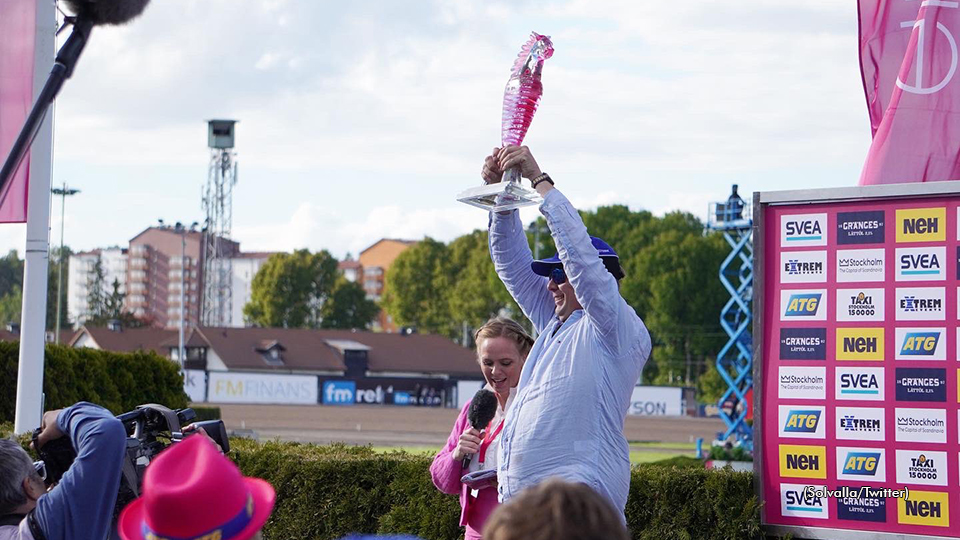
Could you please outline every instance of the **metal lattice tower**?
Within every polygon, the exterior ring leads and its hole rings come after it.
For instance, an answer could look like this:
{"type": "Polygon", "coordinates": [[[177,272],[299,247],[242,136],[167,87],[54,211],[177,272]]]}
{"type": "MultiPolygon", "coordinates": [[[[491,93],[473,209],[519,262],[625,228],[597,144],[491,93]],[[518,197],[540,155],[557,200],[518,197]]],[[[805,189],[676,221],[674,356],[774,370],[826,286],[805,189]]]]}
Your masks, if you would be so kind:
{"type": "Polygon", "coordinates": [[[235,120],[209,120],[208,125],[208,146],[212,149],[208,178],[202,197],[202,205],[206,216],[203,239],[203,290],[201,324],[205,326],[229,326],[232,300],[232,245],[229,241],[232,223],[232,191],[237,181],[237,171],[236,154],[233,150],[235,120]]]}
{"type": "Polygon", "coordinates": [[[731,250],[720,266],[719,277],[721,282],[730,295],[720,314],[720,324],[728,336],[728,341],[717,355],[716,368],[729,387],[719,400],[720,415],[727,427],[726,432],[719,434],[722,441],[734,436],[738,444],[751,451],[753,446],[753,428],[746,421],[749,395],[753,385],[752,372],[753,368],[752,347],[753,250],[751,207],[737,195],[737,185],[733,185],[733,192],[726,202],[713,204],[710,213],[710,229],[721,231],[731,250]],[[732,408],[723,406],[731,401],[741,405],[732,408]]]}

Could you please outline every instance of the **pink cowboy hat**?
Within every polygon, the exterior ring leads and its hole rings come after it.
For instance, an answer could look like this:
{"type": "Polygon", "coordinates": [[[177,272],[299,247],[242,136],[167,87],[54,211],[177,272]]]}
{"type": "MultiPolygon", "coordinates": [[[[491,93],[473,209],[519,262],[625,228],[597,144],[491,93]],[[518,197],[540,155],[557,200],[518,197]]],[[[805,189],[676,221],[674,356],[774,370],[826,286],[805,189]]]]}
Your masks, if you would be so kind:
{"type": "Polygon", "coordinates": [[[274,488],[266,481],[255,478],[243,477],[238,467],[220,452],[211,441],[201,435],[193,435],[164,451],[148,466],[143,481],[141,496],[126,507],[119,516],[118,529],[123,540],[143,540],[149,537],[186,540],[210,536],[226,540],[247,540],[260,530],[272,511],[276,497],[274,488]]]}

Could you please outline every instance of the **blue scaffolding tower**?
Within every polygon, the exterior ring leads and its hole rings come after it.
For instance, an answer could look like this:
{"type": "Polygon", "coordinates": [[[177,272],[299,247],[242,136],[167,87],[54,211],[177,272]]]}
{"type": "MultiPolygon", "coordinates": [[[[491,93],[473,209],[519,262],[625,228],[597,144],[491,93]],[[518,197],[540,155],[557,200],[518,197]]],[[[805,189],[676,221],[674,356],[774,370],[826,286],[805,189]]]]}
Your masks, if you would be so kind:
{"type": "Polygon", "coordinates": [[[733,436],[736,444],[749,451],[753,451],[753,428],[747,422],[748,404],[753,384],[752,335],[750,331],[752,323],[753,273],[752,211],[750,205],[737,195],[737,185],[733,185],[732,193],[726,202],[711,204],[709,226],[712,230],[721,231],[731,250],[720,266],[719,279],[730,295],[720,314],[720,324],[730,339],[716,356],[716,368],[729,387],[719,400],[720,415],[727,427],[726,431],[718,433],[718,439],[725,442],[733,436]]]}

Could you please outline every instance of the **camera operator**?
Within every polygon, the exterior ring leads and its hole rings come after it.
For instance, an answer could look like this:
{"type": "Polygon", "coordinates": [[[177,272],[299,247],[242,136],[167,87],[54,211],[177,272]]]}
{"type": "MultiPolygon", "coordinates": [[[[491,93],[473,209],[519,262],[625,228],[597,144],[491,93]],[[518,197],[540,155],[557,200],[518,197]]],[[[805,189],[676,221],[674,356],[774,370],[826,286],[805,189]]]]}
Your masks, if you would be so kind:
{"type": "Polygon", "coordinates": [[[125,450],[126,432],[121,423],[108,411],[91,403],[81,402],[65,409],[50,411],[43,415],[41,430],[36,440],[39,448],[58,438],[68,436],[78,456],[57,485],[48,491],[43,481],[43,472],[36,469],[30,457],[16,441],[0,439],[0,540],[38,540],[101,539],[107,536],[113,514],[121,473],[121,463],[125,450]]]}

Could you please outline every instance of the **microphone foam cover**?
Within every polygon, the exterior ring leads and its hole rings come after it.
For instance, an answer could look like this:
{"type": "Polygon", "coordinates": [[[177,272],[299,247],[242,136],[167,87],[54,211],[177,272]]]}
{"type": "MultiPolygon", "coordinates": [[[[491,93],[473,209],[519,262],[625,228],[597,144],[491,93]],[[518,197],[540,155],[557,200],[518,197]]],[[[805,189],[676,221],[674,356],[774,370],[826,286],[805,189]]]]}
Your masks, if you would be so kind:
{"type": "Polygon", "coordinates": [[[78,16],[84,16],[90,19],[94,25],[121,25],[140,15],[150,0],[63,0],[74,14],[78,16]]]}
{"type": "Polygon", "coordinates": [[[468,412],[468,420],[475,429],[481,430],[485,428],[494,417],[496,413],[498,402],[496,396],[492,391],[483,388],[475,394],[468,412]]]}

